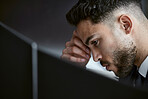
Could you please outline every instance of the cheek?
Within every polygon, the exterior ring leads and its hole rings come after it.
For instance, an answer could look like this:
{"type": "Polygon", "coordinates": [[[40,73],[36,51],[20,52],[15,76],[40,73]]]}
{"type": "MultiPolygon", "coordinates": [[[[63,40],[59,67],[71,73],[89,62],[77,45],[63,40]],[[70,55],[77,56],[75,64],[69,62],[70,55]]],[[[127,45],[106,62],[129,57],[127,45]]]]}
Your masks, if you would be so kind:
{"type": "Polygon", "coordinates": [[[115,42],[111,40],[106,41],[102,46],[102,49],[104,54],[112,55],[112,54],[116,48],[117,46],[115,42]]]}
{"type": "Polygon", "coordinates": [[[109,52],[112,53],[114,52],[117,47],[116,43],[115,42],[111,42],[113,43],[110,43],[109,48],[109,52]]]}
{"type": "Polygon", "coordinates": [[[109,41],[103,44],[102,45],[102,51],[103,59],[111,63],[113,63],[113,53],[117,47],[116,43],[112,41],[109,41]]]}

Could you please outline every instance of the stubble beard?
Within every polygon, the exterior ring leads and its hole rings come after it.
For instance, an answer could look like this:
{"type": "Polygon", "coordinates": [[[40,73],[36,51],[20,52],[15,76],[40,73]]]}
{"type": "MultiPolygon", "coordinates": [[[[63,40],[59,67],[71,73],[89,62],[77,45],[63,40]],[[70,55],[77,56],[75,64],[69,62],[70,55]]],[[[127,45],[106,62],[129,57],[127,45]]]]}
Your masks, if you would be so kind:
{"type": "Polygon", "coordinates": [[[113,60],[114,64],[117,68],[117,72],[115,73],[117,76],[122,78],[125,77],[131,72],[134,65],[134,63],[136,55],[136,45],[134,45],[134,44],[131,40],[130,43],[130,47],[129,48],[123,47],[121,48],[117,48],[113,53],[113,60]]]}

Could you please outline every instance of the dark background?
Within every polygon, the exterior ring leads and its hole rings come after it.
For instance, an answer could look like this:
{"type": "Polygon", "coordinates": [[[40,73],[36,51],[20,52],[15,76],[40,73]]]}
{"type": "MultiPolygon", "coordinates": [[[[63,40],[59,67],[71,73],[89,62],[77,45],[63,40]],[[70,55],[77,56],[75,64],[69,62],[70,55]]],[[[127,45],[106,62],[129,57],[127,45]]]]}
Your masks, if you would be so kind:
{"type": "MultiPolygon", "coordinates": [[[[63,48],[64,50],[65,42],[69,40],[70,40],[72,33],[75,27],[70,26],[67,22],[65,16],[65,15],[68,11],[78,0],[1,0],[0,7],[0,21],[11,27],[21,33],[35,41],[41,46],[43,46],[46,51],[51,53],[57,56],[58,58],[61,54],[63,48]]],[[[143,9],[146,14],[148,8],[146,5],[148,4],[148,0],[144,0],[142,1],[143,5],[143,9]]]]}

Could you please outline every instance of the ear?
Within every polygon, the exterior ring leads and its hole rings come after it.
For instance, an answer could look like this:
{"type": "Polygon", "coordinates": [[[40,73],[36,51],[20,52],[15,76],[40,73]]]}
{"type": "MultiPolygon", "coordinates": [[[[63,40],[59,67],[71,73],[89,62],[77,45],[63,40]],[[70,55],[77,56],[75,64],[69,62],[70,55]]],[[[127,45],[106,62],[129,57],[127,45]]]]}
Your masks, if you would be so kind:
{"type": "Polygon", "coordinates": [[[132,29],[132,22],[130,17],[126,15],[121,15],[119,18],[119,22],[121,26],[121,27],[125,32],[126,34],[130,34],[132,29]]]}

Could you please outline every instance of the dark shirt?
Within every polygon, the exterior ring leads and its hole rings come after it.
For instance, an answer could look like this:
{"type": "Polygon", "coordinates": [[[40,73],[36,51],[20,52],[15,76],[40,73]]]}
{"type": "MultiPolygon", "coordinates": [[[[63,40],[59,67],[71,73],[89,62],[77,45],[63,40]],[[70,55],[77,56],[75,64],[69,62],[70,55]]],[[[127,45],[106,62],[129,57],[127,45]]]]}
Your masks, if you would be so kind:
{"type": "Polygon", "coordinates": [[[143,77],[138,71],[138,67],[134,65],[132,69],[132,70],[129,75],[123,78],[119,78],[119,82],[129,85],[134,87],[141,88],[148,90],[148,72],[146,76],[147,77],[143,77]]]}

